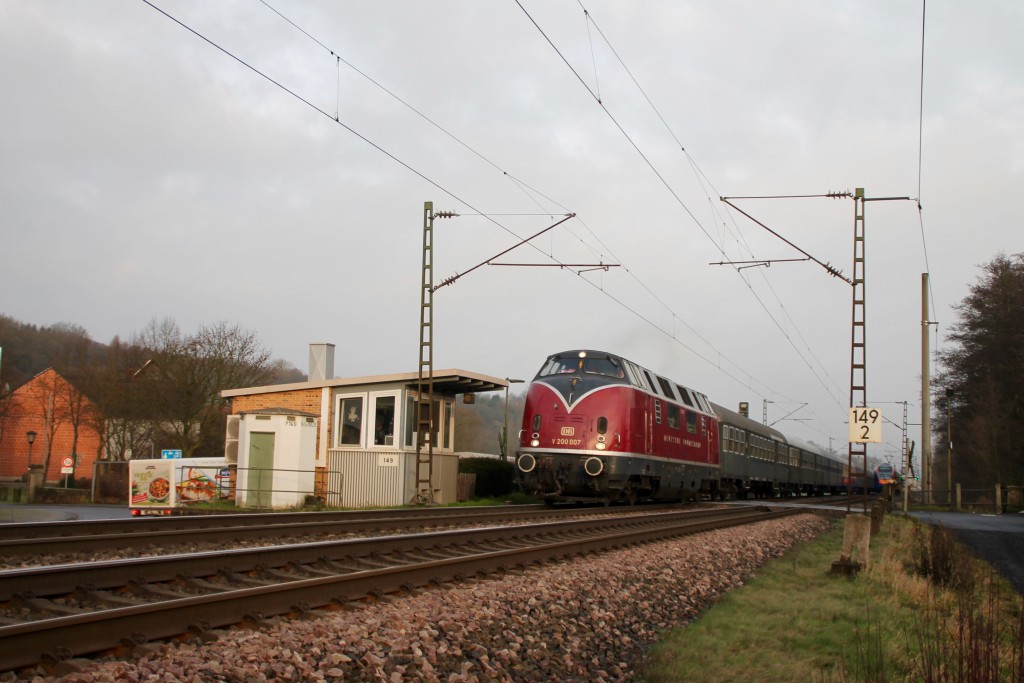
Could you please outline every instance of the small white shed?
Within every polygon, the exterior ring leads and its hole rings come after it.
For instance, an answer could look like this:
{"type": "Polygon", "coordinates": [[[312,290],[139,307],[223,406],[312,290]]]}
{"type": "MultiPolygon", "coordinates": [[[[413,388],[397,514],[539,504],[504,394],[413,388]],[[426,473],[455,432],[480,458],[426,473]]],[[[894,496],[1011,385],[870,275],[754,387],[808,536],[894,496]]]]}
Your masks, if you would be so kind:
{"type": "Polygon", "coordinates": [[[291,508],[304,505],[307,496],[315,495],[315,471],[318,418],[316,414],[282,408],[267,408],[258,410],[245,411],[239,414],[238,435],[238,459],[236,481],[236,503],[239,507],[260,508],[291,508]]]}

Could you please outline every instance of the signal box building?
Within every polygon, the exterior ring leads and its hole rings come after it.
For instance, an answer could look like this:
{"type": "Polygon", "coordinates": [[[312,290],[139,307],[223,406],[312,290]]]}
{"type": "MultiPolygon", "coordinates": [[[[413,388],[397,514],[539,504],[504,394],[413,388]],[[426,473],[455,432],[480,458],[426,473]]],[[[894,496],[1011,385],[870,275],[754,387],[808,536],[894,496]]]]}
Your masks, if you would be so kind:
{"type": "MultiPolygon", "coordinates": [[[[307,382],[227,390],[221,394],[232,401],[225,452],[230,464],[237,464],[238,504],[243,506],[272,497],[276,508],[300,502],[305,495],[314,495],[328,505],[347,508],[403,505],[417,497],[416,413],[418,372],[348,378],[333,378],[334,344],[313,344],[310,348],[310,374],[307,382]],[[266,492],[267,469],[274,470],[273,478],[299,488],[282,492],[276,483],[266,492]]],[[[456,502],[458,459],[454,449],[455,401],[456,395],[499,390],[508,386],[504,379],[458,369],[447,369],[433,372],[432,419],[435,431],[429,436],[433,443],[432,488],[434,503],[456,502]]]]}

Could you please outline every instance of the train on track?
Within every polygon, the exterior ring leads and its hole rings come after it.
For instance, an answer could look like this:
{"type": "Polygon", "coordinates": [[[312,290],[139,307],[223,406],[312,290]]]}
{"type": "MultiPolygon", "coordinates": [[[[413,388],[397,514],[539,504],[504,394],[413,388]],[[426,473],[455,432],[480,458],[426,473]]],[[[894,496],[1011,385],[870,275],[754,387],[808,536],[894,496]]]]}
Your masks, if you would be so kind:
{"type": "Polygon", "coordinates": [[[851,492],[861,494],[880,494],[887,485],[893,494],[901,494],[904,483],[902,474],[890,463],[883,463],[875,467],[867,479],[867,490],[864,489],[864,479],[863,472],[856,469],[851,477],[844,477],[843,486],[848,487],[851,492]]]}
{"type": "Polygon", "coordinates": [[[529,386],[516,457],[517,480],[523,490],[549,502],[569,501],[636,502],[643,500],[683,500],[703,496],[715,499],[834,493],[844,492],[843,462],[814,445],[807,444],[710,401],[707,396],[614,354],[591,350],[574,350],[550,355],[529,386]]]}

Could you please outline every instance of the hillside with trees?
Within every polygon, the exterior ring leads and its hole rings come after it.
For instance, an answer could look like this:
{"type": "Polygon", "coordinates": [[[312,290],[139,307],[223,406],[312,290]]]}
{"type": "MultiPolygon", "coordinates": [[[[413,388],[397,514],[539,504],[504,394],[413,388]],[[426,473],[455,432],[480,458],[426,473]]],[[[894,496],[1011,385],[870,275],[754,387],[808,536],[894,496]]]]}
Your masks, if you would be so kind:
{"type": "Polygon", "coordinates": [[[184,334],[173,320],[152,321],[126,344],[116,337],[107,345],[92,340],[84,328],[66,323],[37,328],[0,314],[0,427],[2,431],[8,396],[15,389],[49,367],[69,381],[97,410],[66,411],[64,418],[75,428],[87,424],[96,430],[107,445],[107,458],[146,457],[165,448],[181,449],[185,455],[219,455],[223,450],[228,404],[219,396],[223,389],[303,380],[306,376],[288,363],[272,359],[255,333],[224,322],[201,326],[194,334],[184,334]]]}

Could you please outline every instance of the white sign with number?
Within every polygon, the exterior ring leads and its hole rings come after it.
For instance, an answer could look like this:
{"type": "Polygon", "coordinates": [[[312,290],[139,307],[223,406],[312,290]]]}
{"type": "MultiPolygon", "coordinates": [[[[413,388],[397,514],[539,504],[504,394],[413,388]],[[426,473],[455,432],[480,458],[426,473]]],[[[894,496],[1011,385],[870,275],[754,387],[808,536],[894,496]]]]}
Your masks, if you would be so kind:
{"type": "Polygon", "coordinates": [[[849,414],[849,442],[854,443],[882,443],[882,414],[879,409],[868,407],[851,407],[849,414]]]}
{"type": "Polygon", "coordinates": [[[62,464],[61,473],[64,474],[73,474],[74,470],[74,460],[72,456],[66,456],[62,458],[61,466],[62,464]]]}
{"type": "Polygon", "coordinates": [[[378,467],[398,467],[398,455],[391,453],[380,453],[378,456],[378,467]]]}

